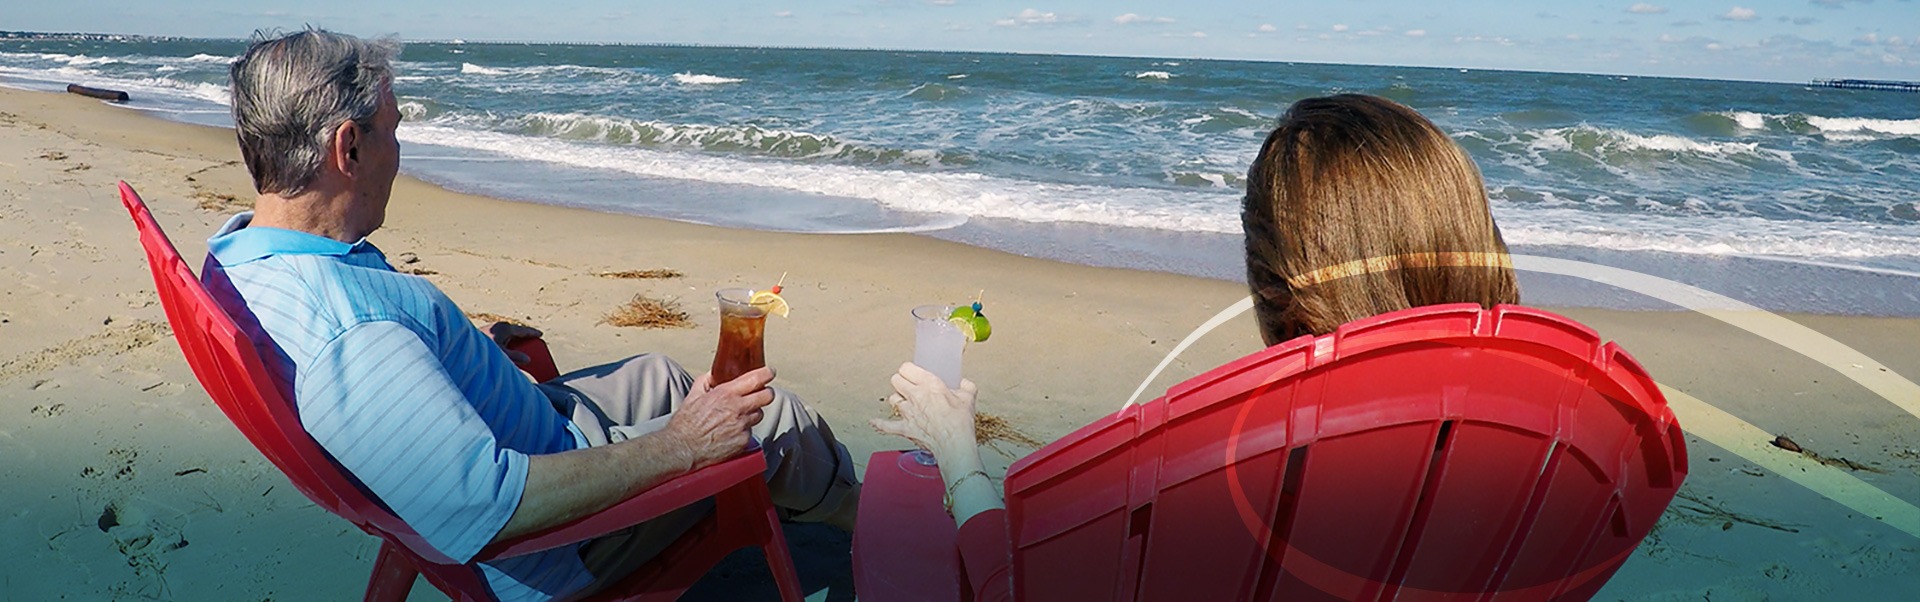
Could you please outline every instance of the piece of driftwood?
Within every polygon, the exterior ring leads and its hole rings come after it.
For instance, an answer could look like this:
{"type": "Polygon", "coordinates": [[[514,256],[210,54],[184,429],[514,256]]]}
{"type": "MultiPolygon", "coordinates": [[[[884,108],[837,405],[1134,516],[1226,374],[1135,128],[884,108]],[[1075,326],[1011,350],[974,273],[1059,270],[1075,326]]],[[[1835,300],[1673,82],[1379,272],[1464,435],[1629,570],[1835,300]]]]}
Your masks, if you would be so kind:
{"type": "Polygon", "coordinates": [[[118,102],[127,102],[131,99],[128,94],[123,91],[89,87],[76,84],[68,84],[67,92],[84,96],[118,102]]]}

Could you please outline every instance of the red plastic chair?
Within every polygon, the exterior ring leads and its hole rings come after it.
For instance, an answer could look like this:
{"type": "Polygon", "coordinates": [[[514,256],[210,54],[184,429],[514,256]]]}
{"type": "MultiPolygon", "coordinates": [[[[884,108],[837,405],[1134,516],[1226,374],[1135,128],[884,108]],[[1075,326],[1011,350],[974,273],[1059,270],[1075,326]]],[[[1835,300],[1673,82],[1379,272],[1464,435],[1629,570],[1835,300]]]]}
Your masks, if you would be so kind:
{"type": "MultiPolygon", "coordinates": [[[[408,526],[362,491],[302,428],[295,411],[250,340],[195,277],[135,191],[121,181],[120,194],[136,225],[166,314],[191,368],[212,398],[235,425],[309,499],[384,541],[365,594],[367,600],[404,601],[419,575],[456,600],[491,600],[483,579],[473,565],[450,564],[408,526]]],[[[521,555],[579,542],[637,524],[706,498],[715,498],[715,512],[632,576],[597,596],[596,600],[657,600],[677,598],[732,550],[756,545],[765,553],[783,600],[802,600],[799,582],[764,480],[765,460],[758,452],[749,454],[663,483],[592,516],[542,532],[489,546],[479,553],[475,562],[521,555]]],[[[535,341],[523,349],[546,364],[533,372],[555,375],[543,344],[535,341]]]]}
{"type": "MultiPolygon", "coordinates": [[[[1013,595],[1020,600],[1586,600],[1606,582],[1654,526],[1687,475],[1683,434],[1650,376],[1622,350],[1570,319],[1525,307],[1463,304],[1417,308],[1354,322],[1327,336],[1296,338],[1174,386],[1165,397],[1101,419],[1015,463],[1005,477],[1013,595]]],[[[971,599],[954,551],[954,525],[940,507],[941,481],[899,469],[898,452],[881,452],[869,464],[854,551],[856,586],[863,601],[971,599]]]]}

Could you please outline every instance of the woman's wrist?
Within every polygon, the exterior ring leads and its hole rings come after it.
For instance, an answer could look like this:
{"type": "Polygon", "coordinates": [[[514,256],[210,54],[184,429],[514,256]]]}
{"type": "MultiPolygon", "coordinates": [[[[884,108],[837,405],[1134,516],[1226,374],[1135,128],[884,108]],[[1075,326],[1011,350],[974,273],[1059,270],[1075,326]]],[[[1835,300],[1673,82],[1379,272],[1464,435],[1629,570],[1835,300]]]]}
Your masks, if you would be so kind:
{"type": "Polygon", "coordinates": [[[943,480],[949,484],[972,471],[984,471],[984,462],[977,446],[953,447],[943,447],[929,451],[934,454],[943,480]]]}

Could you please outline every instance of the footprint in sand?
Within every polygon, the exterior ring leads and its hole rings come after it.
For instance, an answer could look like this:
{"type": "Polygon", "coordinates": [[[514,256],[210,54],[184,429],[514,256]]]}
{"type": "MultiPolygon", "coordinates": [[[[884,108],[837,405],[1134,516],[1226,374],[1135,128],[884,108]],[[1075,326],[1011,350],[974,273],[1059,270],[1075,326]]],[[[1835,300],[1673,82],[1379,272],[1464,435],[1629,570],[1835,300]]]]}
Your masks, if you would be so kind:
{"type": "Polygon", "coordinates": [[[131,309],[142,309],[153,306],[157,303],[157,293],[151,290],[144,289],[131,293],[124,292],[115,294],[116,298],[120,299],[126,302],[126,306],[131,309]]]}
{"type": "Polygon", "coordinates": [[[1920,550],[1905,546],[1896,546],[1892,549],[1870,543],[1858,547],[1851,551],[1831,558],[1839,570],[1854,577],[1866,578],[1909,573],[1915,570],[1915,559],[1920,550]]]}
{"type": "Polygon", "coordinates": [[[109,450],[107,461],[100,466],[84,466],[80,473],[83,478],[96,479],[108,479],[116,481],[129,480],[137,476],[136,463],[139,454],[136,449],[115,447],[109,450]]]}
{"type": "Polygon", "coordinates": [[[1643,598],[1649,602],[1697,602],[1703,600],[1709,600],[1715,602],[1767,602],[1770,598],[1766,592],[1751,587],[1728,583],[1717,585],[1696,590],[1663,592],[1643,598]]]}
{"type": "Polygon", "coordinates": [[[164,556],[189,545],[183,534],[185,515],[168,519],[150,514],[141,502],[121,501],[106,505],[96,520],[96,526],[107,535],[115,551],[126,558],[127,566],[133,569],[135,581],[115,584],[116,599],[127,597],[147,598],[156,597],[171,597],[165,576],[168,564],[164,556]]]}
{"type": "Polygon", "coordinates": [[[165,324],[149,320],[113,321],[99,332],[0,363],[0,385],[23,376],[40,373],[67,366],[93,364],[87,358],[104,355],[113,356],[144,348],[171,336],[171,331],[165,324]]]}
{"type": "Polygon", "coordinates": [[[1779,583],[1789,588],[1793,591],[1810,595],[1827,593],[1830,589],[1823,580],[1807,572],[1796,569],[1785,563],[1779,562],[1773,562],[1761,571],[1762,576],[1779,583]]]}
{"type": "Polygon", "coordinates": [[[36,405],[29,411],[33,415],[44,418],[49,418],[61,415],[67,410],[65,404],[60,403],[56,403],[49,406],[42,406],[36,405]]]}
{"type": "Polygon", "coordinates": [[[1865,578],[1912,573],[1916,568],[1913,558],[1920,557],[1920,548],[1902,543],[1887,543],[1878,537],[1862,534],[1850,541],[1841,541],[1831,538],[1823,537],[1809,543],[1816,554],[1831,563],[1833,567],[1843,573],[1854,577],[1865,578]]]}

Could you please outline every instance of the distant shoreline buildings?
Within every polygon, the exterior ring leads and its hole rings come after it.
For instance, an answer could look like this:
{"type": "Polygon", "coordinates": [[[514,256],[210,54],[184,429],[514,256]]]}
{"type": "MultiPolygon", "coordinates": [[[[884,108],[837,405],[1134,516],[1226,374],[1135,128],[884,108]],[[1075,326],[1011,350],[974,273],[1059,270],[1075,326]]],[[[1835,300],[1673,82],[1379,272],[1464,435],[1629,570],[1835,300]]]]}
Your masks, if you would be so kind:
{"type": "Polygon", "coordinates": [[[79,33],[30,32],[19,31],[0,31],[0,40],[44,40],[67,41],[175,41],[191,39],[182,37],[122,34],[79,33]]]}
{"type": "Polygon", "coordinates": [[[1920,82],[1881,80],[1834,79],[1813,80],[1812,85],[1823,87],[1849,89],[1884,90],[1893,91],[1920,92],[1920,82]]]}

